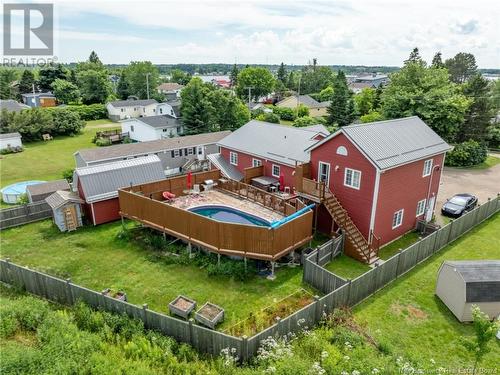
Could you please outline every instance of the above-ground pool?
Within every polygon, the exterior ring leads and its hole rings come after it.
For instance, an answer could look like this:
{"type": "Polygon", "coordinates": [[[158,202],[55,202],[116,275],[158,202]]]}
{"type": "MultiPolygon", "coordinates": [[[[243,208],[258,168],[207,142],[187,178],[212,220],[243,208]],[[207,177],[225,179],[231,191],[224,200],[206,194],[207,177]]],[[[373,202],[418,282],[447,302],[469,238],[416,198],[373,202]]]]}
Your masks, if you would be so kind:
{"type": "Polygon", "coordinates": [[[0,190],[2,197],[3,202],[13,204],[17,203],[21,195],[26,193],[26,188],[30,185],[34,185],[46,182],[47,181],[43,181],[34,180],[32,181],[26,181],[13,184],[9,185],[5,187],[0,190]]]}
{"type": "Polygon", "coordinates": [[[190,208],[189,211],[200,215],[205,216],[218,221],[241,224],[261,226],[269,227],[270,223],[266,220],[231,207],[223,206],[218,206],[210,205],[208,206],[201,206],[190,208]]]}

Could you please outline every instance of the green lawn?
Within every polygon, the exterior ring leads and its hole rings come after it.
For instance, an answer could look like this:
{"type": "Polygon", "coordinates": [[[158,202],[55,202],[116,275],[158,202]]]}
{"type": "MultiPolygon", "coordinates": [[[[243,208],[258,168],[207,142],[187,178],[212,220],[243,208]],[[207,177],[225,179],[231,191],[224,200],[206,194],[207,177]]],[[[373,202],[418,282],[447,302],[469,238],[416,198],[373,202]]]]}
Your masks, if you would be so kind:
{"type": "Polygon", "coordinates": [[[370,270],[369,266],[350,257],[343,254],[327,264],[325,268],[339,276],[346,279],[353,279],[357,277],[370,270]]]}
{"type": "Polygon", "coordinates": [[[98,291],[108,288],[125,290],[131,303],[138,304],[148,303],[151,309],[162,312],[168,312],[168,303],[178,295],[183,294],[196,300],[199,306],[209,300],[225,308],[226,319],[221,329],[228,327],[247,317],[251,313],[272,305],[303,287],[301,268],[280,268],[276,274],[277,278],[273,281],[258,276],[243,282],[224,277],[208,276],[207,272],[191,265],[165,264],[151,260],[150,253],[138,244],[115,238],[121,227],[119,222],[92,227],[85,227],[71,233],[60,233],[50,221],[48,220],[2,231],[0,239],[2,258],[10,257],[13,262],[35,268],[60,277],[71,277],[74,282],[98,291]]]}
{"type": "Polygon", "coordinates": [[[101,129],[98,126],[109,123],[109,120],[87,121],[87,126],[82,133],[73,137],[65,136],[57,137],[50,141],[41,141],[26,143],[24,145],[24,151],[20,153],[5,155],[0,159],[0,186],[5,186],[15,182],[30,180],[46,180],[61,179],[63,170],[74,168],[75,164],[74,162],[73,153],[80,149],[84,148],[97,147],[91,141],[96,132],[101,129]]]}
{"type": "Polygon", "coordinates": [[[379,251],[379,258],[386,260],[394,255],[401,249],[405,249],[414,243],[418,241],[420,235],[416,232],[409,232],[398,239],[382,247],[379,251]]]}
{"type": "MultiPolygon", "coordinates": [[[[433,358],[441,367],[453,367],[470,366],[472,362],[460,344],[460,336],[473,336],[473,326],[460,323],[441,301],[434,294],[437,271],[444,260],[500,259],[500,214],[481,225],[437,254],[429,260],[418,266],[404,277],[394,282],[384,289],[356,307],[354,311],[356,320],[369,331],[377,341],[386,343],[395,354],[410,358],[421,363],[427,363],[433,358]]],[[[499,340],[490,344],[492,351],[486,357],[481,367],[495,369],[500,362],[500,349],[499,340]]]]}

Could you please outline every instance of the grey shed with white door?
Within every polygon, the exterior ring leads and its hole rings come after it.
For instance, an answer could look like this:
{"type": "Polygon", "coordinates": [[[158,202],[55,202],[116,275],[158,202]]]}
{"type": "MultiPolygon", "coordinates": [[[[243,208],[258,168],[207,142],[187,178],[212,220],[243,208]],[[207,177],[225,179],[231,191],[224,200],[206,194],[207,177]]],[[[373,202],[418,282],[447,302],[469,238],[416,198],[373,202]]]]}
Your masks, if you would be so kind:
{"type": "Polygon", "coordinates": [[[492,319],[496,318],[500,313],[500,260],[479,260],[477,261],[444,261],[438,272],[436,288],[436,294],[457,318],[460,322],[467,322],[472,321],[471,307],[475,304],[492,319]]]}
{"type": "Polygon", "coordinates": [[[83,225],[82,216],[81,204],[84,203],[77,194],[69,191],[60,191],[55,192],[45,199],[45,200],[51,208],[53,213],[53,221],[62,232],[75,230],[79,227],[83,225]]]}

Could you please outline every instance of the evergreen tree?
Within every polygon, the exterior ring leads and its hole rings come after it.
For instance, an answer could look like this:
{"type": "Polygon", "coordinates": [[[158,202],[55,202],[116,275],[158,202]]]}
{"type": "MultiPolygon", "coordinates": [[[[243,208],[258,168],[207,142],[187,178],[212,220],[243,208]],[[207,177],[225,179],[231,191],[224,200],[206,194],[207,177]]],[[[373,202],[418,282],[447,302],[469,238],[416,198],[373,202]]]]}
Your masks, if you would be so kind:
{"type": "Polygon", "coordinates": [[[19,86],[18,86],[20,94],[29,93],[33,92],[33,86],[35,83],[35,79],[34,75],[32,71],[28,69],[25,69],[22,74],[21,79],[19,82],[19,86]]]}
{"type": "Polygon", "coordinates": [[[88,61],[95,64],[102,64],[96,52],[94,51],[92,51],[89,57],[88,61]]]}
{"type": "Polygon", "coordinates": [[[327,110],[328,114],[328,124],[333,125],[344,126],[349,124],[352,120],[354,116],[354,104],[350,96],[345,75],[341,70],[334,79],[333,88],[333,93],[330,105],[327,110]]]}
{"type": "Polygon", "coordinates": [[[71,83],[76,84],[77,84],[77,76],[76,71],[75,69],[71,69],[70,71],[69,80],[71,83]]]}
{"type": "Polygon", "coordinates": [[[383,89],[382,85],[379,85],[376,90],[374,99],[373,104],[373,110],[377,111],[380,109],[382,97],[383,89]]]}
{"type": "Polygon", "coordinates": [[[51,90],[51,86],[53,82],[57,79],[65,79],[68,77],[66,76],[67,70],[60,64],[50,64],[40,70],[39,75],[39,89],[45,92],[51,90]]]}
{"type": "Polygon", "coordinates": [[[117,87],[117,95],[119,98],[124,100],[128,98],[130,95],[129,85],[127,79],[125,70],[124,69],[121,73],[119,81],[117,87]]]}
{"type": "Polygon", "coordinates": [[[283,83],[285,86],[287,82],[287,72],[284,63],[282,62],[277,72],[277,79],[283,83]]]}
{"type": "Polygon", "coordinates": [[[236,87],[237,85],[237,81],[239,72],[238,68],[236,64],[234,64],[232,69],[230,73],[230,77],[231,87],[236,87]]]}
{"type": "Polygon", "coordinates": [[[460,52],[452,58],[445,61],[445,65],[448,69],[450,76],[451,81],[458,83],[465,83],[470,77],[474,76],[477,72],[477,66],[475,58],[473,54],[460,52]]]}
{"type": "Polygon", "coordinates": [[[416,46],[411,52],[409,57],[406,61],[405,59],[405,64],[418,62],[419,63],[423,63],[423,61],[420,55],[419,50],[416,46]]]}
{"type": "Polygon", "coordinates": [[[214,109],[207,97],[210,89],[207,84],[204,84],[201,79],[196,77],[192,79],[184,88],[181,93],[181,110],[184,127],[186,134],[196,134],[208,132],[211,128],[213,123],[212,116],[214,109]]]}
{"type": "Polygon", "coordinates": [[[443,62],[442,60],[442,56],[441,52],[437,52],[433,57],[431,67],[436,68],[443,68],[445,67],[443,62]]]}

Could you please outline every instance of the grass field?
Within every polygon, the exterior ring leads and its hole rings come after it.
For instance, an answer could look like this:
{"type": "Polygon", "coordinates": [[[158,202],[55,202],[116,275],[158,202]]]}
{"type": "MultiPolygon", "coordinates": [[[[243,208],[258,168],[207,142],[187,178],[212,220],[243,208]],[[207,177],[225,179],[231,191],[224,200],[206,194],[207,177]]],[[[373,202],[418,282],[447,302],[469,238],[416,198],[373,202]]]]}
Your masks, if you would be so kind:
{"type": "MultiPolygon", "coordinates": [[[[437,271],[444,260],[500,259],[500,214],[482,224],[446,248],[426,262],[418,266],[406,276],[394,282],[380,292],[356,307],[354,311],[356,320],[368,330],[375,339],[389,344],[392,351],[422,363],[433,359],[443,367],[456,367],[470,365],[471,361],[459,341],[460,335],[471,336],[474,328],[469,324],[461,324],[434,294],[437,271]]],[[[497,368],[500,362],[500,340],[491,344],[493,351],[486,356],[482,368],[497,368]]]]}
{"type": "Polygon", "coordinates": [[[200,306],[208,300],[225,308],[225,322],[220,328],[226,328],[248,317],[249,313],[263,309],[290,295],[302,287],[302,268],[279,268],[276,280],[272,281],[256,276],[244,282],[221,276],[208,276],[207,272],[191,265],[167,264],[156,262],[149,257],[150,253],[138,244],[115,238],[121,227],[119,222],[92,227],[82,228],[75,232],[62,234],[54,227],[51,221],[47,220],[3,231],[0,241],[3,257],[10,257],[13,262],[63,277],[71,277],[74,282],[99,291],[109,287],[115,290],[123,289],[133,304],[148,303],[151,309],[162,312],[168,312],[168,303],[178,295],[183,294],[196,300],[200,306]]]}
{"type": "Polygon", "coordinates": [[[353,279],[357,277],[370,270],[370,267],[367,265],[354,259],[342,254],[327,264],[325,268],[343,278],[348,279],[353,279]]]}
{"type": "Polygon", "coordinates": [[[50,180],[62,178],[62,171],[75,167],[73,153],[79,149],[86,148],[97,147],[92,142],[93,137],[100,127],[109,124],[109,120],[98,120],[94,121],[89,121],[81,134],[72,137],[68,136],[57,137],[51,141],[43,141],[24,143],[24,151],[20,153],[5,155],[0,159],[0,186],[5,186],[15,182],[30,180],[50,180]]]}

